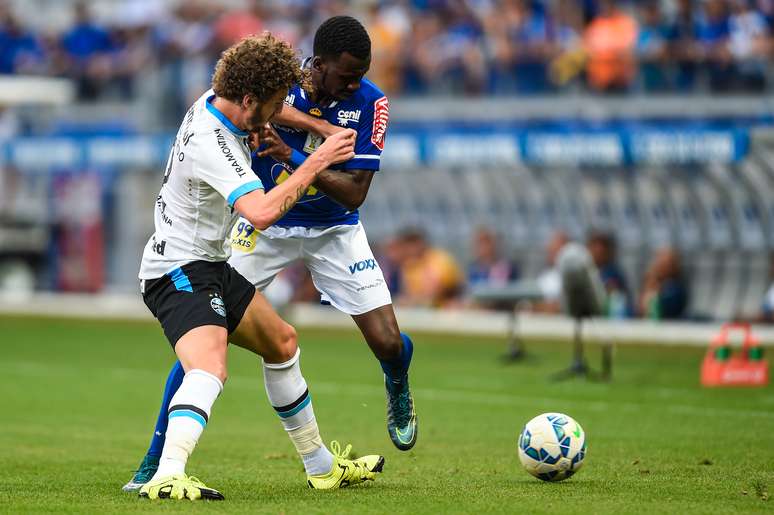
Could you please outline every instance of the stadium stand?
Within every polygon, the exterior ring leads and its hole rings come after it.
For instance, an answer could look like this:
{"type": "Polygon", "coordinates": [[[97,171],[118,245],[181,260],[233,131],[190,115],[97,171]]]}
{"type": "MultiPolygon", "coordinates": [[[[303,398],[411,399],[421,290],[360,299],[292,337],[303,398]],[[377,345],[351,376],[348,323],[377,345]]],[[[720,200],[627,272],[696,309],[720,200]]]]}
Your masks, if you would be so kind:
{"type": "Polygon", "coordinates": [[[151,221],[134,217],[140,207],[150,208],[171,135],[191,96],[206,88],[212,64],[241,12],[254,28],[276,30],[308,54],[310,28],[337,9],[349,8],[369,24],[376,48],[390,48],[374,61],[371,76],[391,94],[391,127],[382,168],[362,213],[375,244],[409,227],[423,226],[435,244],[451,250],[463,264],[470,259],[469,241],[479,225],[495,228],[504,251],[517,262],[521,277],[534,278],[545,266],[545,243],[559,229],[581,242],[592,230],[609,230],[616,236],[620,265],[635,298],[652,253],[666,245],[680,250],[690,290],[688,316],[695,319],[755,318],[771,278],[769,254],[774,244],[774,104],[765,94],[771,81],[770,37],[774,14],[768,1],[740,8],[741,2],[716,1],[711,14],[706,2],[679,2],[690,11],[679,11],[673,3],[618,2],[640,24],[632,57],[638,73],[614,95],[603,94],[585,80],[582,48],[585,30],[606,13],[597,2],[534,1],[530,2],[329,2],[302,0],[292,2],[96,0],[83,9],[74,1],[10,0],[0,7],[0,46],[5,74],[0,84],[0,262],[30,259],[39,290],[134,291],[135,265],[151,221]],[[104,272],[93,277],[67,276],[104,253],[104,272]],[[442,51],[464,43],[476,58],[463,64],[442,51]],[[725,72],[735,80],[720,81],[716,49],[728,49],[725,72]],[[96,78],[73,64],[84,58],[101,71],[96,78]],[[45,109],[16,106],[20,93],[25,102],[56,104],[45,109]],[[80,216],[60,216],[75,211],[95,215],[90,226],[80,216]],[[87,259],[73,250],[85,242],[92,253],[87,259]],[[43,21],[30,14],[45,8],[52,15],[43,21]],[[720,32],[704,30],[712,16],[720,32]],[[513,76],[528,69],[531,80],[513,76]],[[498,6],[514,16],[498,16],[498,6]],[[690,45],[698,54],[680,53],[690,45]],[[419,64],[435,72],[418,73],[419,64]]]}

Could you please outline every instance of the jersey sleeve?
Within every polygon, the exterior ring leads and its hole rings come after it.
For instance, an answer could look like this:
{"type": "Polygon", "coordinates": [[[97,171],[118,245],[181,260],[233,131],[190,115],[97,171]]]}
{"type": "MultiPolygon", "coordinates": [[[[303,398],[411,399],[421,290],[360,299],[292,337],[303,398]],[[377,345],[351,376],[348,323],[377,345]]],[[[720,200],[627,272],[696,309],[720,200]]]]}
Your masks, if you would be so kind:
{"type": "Polygon", "coordinates": [[[357,169],[378,171],[380,167],[380,162],[385,140],[389,116],[389,103],[386,95],[377,99],[369,101],[364,107],[358,127],[354,158],[341,165],[341,169],[357,169]]]}
{"type": "Polygon", "coordinates": [[[206,135],[205,140],[199,143],[202,147],[201,157],[196,164],[198,177],[208,184],[227,200],[228,204],[233,207],[236,200],[242,196],[255,190],[264,188],[262,183],[252,170],[249,155],[241,146],[241,144],[225,134],[223,129],[217,129],[206,135]]]}

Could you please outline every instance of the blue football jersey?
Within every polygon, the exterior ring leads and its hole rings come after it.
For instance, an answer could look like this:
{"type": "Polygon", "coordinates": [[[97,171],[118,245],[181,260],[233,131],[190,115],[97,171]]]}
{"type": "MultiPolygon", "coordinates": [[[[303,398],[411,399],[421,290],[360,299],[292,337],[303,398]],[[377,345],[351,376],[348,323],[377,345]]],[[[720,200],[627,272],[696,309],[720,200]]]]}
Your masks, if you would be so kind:
{"type": "MultiPolygon", "coordinates": [[[[388,100],[382,91],[371,82],[364,78],[359,89],[350,98],[324,106],[314,103],[306,92],[298,86],[292,87],[285,102],[306,114],[322,118],[335,125],[355,129],[357,133],[354,158],[347,162],[332,166],[332,169],[354,169],[378,171],[386,134],[389,114],[388,100]]],[[[275,224],[280,226],[327,227],[338,225],[353,225],[359,222],[359,211],[350,211],[312,186],[293,208],[275,224]]],[[[292,166],[269,157],[259,158],[253,154],[252,167],[264,185],[266,191],[270,191],[274,186],[284,181],[293,170],[292,166]]],[[[322,142],[322,138],[312,133],[275,124],[278,133],[286,144],[305,155],[311,154],[322,142]]]]}

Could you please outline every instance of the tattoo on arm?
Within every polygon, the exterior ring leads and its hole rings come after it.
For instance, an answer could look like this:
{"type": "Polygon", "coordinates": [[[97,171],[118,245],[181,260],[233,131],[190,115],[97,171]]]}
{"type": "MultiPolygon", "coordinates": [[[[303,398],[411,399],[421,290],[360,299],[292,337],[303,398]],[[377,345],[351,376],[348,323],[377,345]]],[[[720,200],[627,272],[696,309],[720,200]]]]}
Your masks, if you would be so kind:
{"type": "Polygon", "coordinates": [[[301,198],[305,195],[307,188],[300,185],[294,195],[288,195],[283,201],[280,207],[280,218],[286,214],[301,198]]]}

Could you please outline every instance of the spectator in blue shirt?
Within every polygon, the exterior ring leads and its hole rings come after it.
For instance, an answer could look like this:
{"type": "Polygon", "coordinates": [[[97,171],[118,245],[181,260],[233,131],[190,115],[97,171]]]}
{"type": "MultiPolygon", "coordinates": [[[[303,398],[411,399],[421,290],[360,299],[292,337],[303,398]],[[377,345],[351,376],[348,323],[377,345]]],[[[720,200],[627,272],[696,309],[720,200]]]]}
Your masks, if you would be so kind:
{"type": "Polygon", "coordinates": [[[550,41],[550,29],[548,20],[543,8],[531,0],[516,0],[512,2],[516,17],[517,23],[509,27],[507,36],[509,43],[513,49],[513,65],[512,70],[515,76],[518,92],[528,94],[545,92],[549,87],[546,65],[551,50],[550,41]]]}
{"type": "Polygon", "coordinates": [[[631,315],[630,293],[624,275],[616,261],[616,241],[612,234],[604,232],[594,232],[588,237],[587,246],[593,260],[599,271],[601,279],[606,291],[608,300],[607,315],[612,318],[624,318],[631,315]]]}
{"type": "Polygon", "coordinates": [[[482,227],[477,230],[473,239],[473,260],[468,269],[468,285],[478,285],[501,286],[518,279],[518,269],[514,263],[502,256],[496,235],[492,230],[482,227]]]}
{"type": "Polygon", "coordinates": [[[32,73],[41,71],[44,64],[44,54],[43,49],[38,39],[32,32],[25,30],[7,7],[0,7],[0,74],[32,73]]]}
{"type": "Polygon", "coordinates": [[[729,50],[734,60],[738,89],[759,92],[765,90],[766,82],[767,57],[770,50],[771,43],[769,26],[763,15],[750,6],[750,0],[731,0],[731,15],[729,19],[729,50]]]}
{"type": "Polygon", "coordinates": [[[734,78],[732,57],[729,51],[729,20],[726,3],[722,0],[707,0],[703,5],[703,14],[698,25],[697,36],[697,42],[701,50],[704,60],[704,65],[707,75],[710,89],[714,91],[728,91],[732,86],[734,78]]]}
{"type": "Polygon", "coordinates": [[[428,10],[415,19],[411,34],[411,41],[408,45],[407,65],[405,82],[413,92],[428,92],[436,94],[461,93],[475,94],[481,92],[485,83],[486,64],[481,43],[481,30],[471,13],[457,4],[440,9],[428,10]]]}
{"type": "Polygon", "coordinates": [[[754,0],[754,7],[763,17],[766,23],[770,34],[774,29],[774,0],[754,0]]]}
{"type": "Polygon", "coordinates": [[[491,52],[491,89],[496,93],[509,93],[515,91],[526,94],[543,93],[550,87],[547,70],[549,61],[554,49],[551,39],[552,28],[543,6],[533,0],[505,0],[489,7],[484,18],[484,22],[491,52]]]}
{"type": "Polygon", "coordinates": [[[680,258],[676,251],[670,248],[664,248],[656,252],[649,266],[644,278],[643,285],[638,304],[638,312],[640,316],[656,320],[678,319],[683,317],[688,303],[688,289],[682,271],[680,258]]]}
{"type": "Polygon", "coordinates": [[[680,91],[688,91],[694,88],[697,78],[700,50],[696,40],[698,25],[695,12],[691,0],[678,0],[676,16],[668,28],[667,35],[669,42],[669,54],[675,65],[675,86],[680,91]]]}
{"type": "Polygon", "coordinates": [[[86,65],[91,58],[97,55],[106,53],[112,50],[112,43],[108,31],[95,23],[91,18],[88,8],[85,3],[81,2],[75,4],[75,25],[62,36],[62,46],[67,55],[78,65],[86,65]]]}
{"type": "Polygon", "coordinates": [[[75,77],[78,82],[78,89],[79,97],[83,99],[91,99],[99,95],[100,91],[110,80],[113,68],[110,53],[115,49],[109,32],[92,20],[89,10],[84,2],[75,3],[75,25],[61,37],[61,45],[64,55],[66,70],[75,77]]]}
{"type": "Polygon", "coordinates": [[[647,92],[662,91],[668,88],[668,79],[666,71],[667,47],[667,28],[664,22],[659,2],[655,0],[650,0],[641,7],[641,20],[636,49],[639,60],[639,79],[641,87],[647,92]]]}

